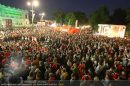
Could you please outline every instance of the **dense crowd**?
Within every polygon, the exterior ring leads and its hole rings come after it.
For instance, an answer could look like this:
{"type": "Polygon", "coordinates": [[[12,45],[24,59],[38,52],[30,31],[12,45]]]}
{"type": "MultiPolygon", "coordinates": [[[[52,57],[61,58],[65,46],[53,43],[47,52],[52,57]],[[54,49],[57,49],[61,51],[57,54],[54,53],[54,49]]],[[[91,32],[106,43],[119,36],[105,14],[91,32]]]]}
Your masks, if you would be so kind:
{"type": "MultiPolygon", "coordinates": [[[[121,38],[111,38],[100,36],[89,34],[88,35],[87,30],[83,30],[78,33],[73,34],[69,34],[64,32],[55,31],[50,29],[41,29],[35,30],[31,29],[27,29],[19,30],[21,29],[17,30],[11,31],[6,31],[5,34],[6,34],[4,39],[0,42],[0,75],[1,83],[6,83],[8,80],[13,83],[19,80],[16,78],[20,78],[20,80],[50,80],[48,81],[57,80],[70,80],[70,82],[72,82],[76,80],[86,81],[87,80],[96,80],[94,81],[103,80],[109,81],[112,80],[130,80],[130,40],[125,39],[121,38]]],[[[83,85],[81,86],[85,86],[87,85],[83,85]]]]}

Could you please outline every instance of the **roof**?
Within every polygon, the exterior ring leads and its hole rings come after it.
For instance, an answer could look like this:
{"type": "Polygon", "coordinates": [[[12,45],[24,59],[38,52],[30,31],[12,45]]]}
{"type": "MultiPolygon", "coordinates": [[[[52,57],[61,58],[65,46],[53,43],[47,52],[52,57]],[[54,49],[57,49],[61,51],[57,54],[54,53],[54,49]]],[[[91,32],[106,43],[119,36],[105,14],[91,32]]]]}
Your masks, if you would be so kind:
{"type": "Polygon", "coordinates": [[[0,8],[4,8],[17,11],[22,12],[26,12],[27,13],[29,11],[17,8],[4,5],[0,4],[0,8]]]}

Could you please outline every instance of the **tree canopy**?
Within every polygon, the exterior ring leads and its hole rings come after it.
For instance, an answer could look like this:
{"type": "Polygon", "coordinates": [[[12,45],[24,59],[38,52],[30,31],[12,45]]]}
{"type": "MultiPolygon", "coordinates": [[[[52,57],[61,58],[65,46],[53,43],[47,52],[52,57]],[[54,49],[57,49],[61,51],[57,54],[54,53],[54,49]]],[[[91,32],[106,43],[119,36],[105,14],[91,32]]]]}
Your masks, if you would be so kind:
{"type": "Polygon", "coordinates": [[[109,21],[113,24],[119,24],[123,25],[126,24],[126,10],[119,8],[117,9],[115,9],[113,14],[111,16],[111,21],[109,21]]]}
{"type": "Polygon", "coordinates": [[[88,23],[88,19],[85,13],[84,12],[76,11],[78,12],[74,12],[75,16],[76,16],[76,20],[78,20],[78,24],[81,25],[87,24],[88,23]]]}
{"type": "Polygon", "coordinates": [[[126,15],[126,19],[127,23],[130,23],[130,7],[128,10],[127,8],[126,15]]]}
{"type": "Polygon", "coordinates": [[[98,29],[96,28],[98,24],[108,23],[109,21],[109,12],[107,8],[108,7],[102,6],[104,7],[101,7],[93,13],[91,15],[89,19],[89,23],[91,24],[94,29],[98,29]]]}
{"type": "Polygon", "coordinates": [[[72,12],[70,12],[66,14],[65,17],[65,24],[74,25],[76,20],[76,17],[74,13],[72,12]]]}
{"type": "Polygon", "coordinates": [[[81,25],[87,24],[88,20],[86,14],[83,12],[78,11],[76,12],[69,12],[65,13],[61,11],[57,11],[53,14],[53,18],[57,23],[64,24],[62,23],[67,24],[69,23],[70,25],[74,25],[76,20],[78,20],[78,24],[81,25]]]}
{"type": "Polygon", "coordinates": [[[62,11],[56,11],[53,16],[54,20],[58,23],[61,23],[61,25],[64,21],[65,13],[62,11]]]}

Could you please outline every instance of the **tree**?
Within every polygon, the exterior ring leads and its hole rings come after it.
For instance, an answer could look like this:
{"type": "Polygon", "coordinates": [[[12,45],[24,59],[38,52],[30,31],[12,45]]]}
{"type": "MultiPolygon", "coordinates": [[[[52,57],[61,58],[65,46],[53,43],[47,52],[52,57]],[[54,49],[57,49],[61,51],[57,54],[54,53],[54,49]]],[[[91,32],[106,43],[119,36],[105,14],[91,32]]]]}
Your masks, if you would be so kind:
{"type": "Polygon", "coordinates": [[[126,19],[127,23],[130,23],[130,7],[128,10],[127,8],[126,15],[126,19]]]}
{"type": "Polygon", "coordinates": [[[65,13],[62,11],[56,11],[53,16],[54,20],[58,23],[63,24],[64,23],[65,13]]]}
{"type": "Polygon", "coordinates": [[[69,25],[67,24],[71,25],[74,25],[76,20],[76,16],[75,16],[74,12],[70,12],[66,14],[65,17],[65,24],[69,25]]]}
{"type": "Polygon", "coordinates": [[[111,16],[111,23],[114,24],[126,24],[126,11],[120,8],[116,9],[115,9],[113,14],[111,16]]]}
{"type": "Polygon", "coordinates": [[[126,12],[126,19],[127,25],[126,34],[130,36],[130,8],[128,8],[126,12]]]}
{"type": "Polygon", "coordinates": [[[126,27],[127,27],[126,30],[126,35],[130,36],[130,23],[128,23],[126,27]]]}
{"type": "Polygon", "coordinates": [[[81,25],[83,25],[87,23],[88,21],[86,14],[83,12],[74,12],[75,16],[76,16],[76,20],[78,20],[78,24],[81,25]]]}
{"type": "Polygon", "coordinates": [[[100,24],[108,23],[109,21],[110,16],[109,18],[109,12],[107,8],[108,7],[102,6],[104,7],[101,7],[93,13],[91,15],[89,19],[89,22],[93,28],[93,29],[97,30],[97,25],[100,24]]]}

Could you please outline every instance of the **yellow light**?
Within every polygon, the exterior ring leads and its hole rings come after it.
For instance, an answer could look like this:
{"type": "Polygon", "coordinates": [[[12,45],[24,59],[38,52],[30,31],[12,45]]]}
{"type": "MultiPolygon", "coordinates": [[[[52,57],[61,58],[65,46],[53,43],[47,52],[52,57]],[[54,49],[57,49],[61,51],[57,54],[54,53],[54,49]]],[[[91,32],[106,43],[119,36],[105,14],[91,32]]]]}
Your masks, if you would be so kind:
{"type": "Polygon", "coordinates": [[[27,5],[30,6],[32,4],[29,2],[27,2],[27,5]]]}
{"type": "Polygon", "coordinates": [[[32,2],[33,6],[37,7],[38,5],[39,7],[39,2],[36,0],[35,0],[32,2]]]}

